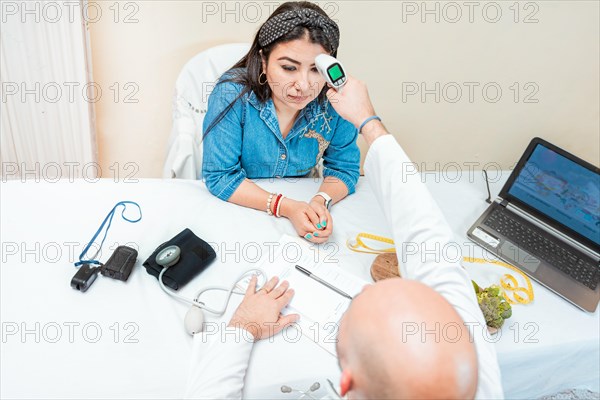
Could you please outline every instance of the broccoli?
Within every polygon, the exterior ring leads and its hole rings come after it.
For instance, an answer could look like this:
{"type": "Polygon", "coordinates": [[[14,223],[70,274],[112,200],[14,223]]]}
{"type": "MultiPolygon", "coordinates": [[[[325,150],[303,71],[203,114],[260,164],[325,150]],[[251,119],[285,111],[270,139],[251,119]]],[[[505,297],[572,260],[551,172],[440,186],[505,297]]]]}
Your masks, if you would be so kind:
{"type": "Polygon", "coordinates": [[[511,317],[512,313],[512,308],[510,304],[503,296],[499,286],[495,285],[482,289],[476,282],[472,281],[479,305],[485,318],[487,324],[490,328],[497,329],[501,328],[505,320],[511,317]]]}

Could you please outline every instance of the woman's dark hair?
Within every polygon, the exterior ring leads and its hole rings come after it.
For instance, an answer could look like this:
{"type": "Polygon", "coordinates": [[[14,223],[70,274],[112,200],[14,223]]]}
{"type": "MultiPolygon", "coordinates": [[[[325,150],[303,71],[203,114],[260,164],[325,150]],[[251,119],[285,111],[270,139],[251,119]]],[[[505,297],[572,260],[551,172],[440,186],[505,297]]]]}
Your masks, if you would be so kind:
{"type": "MultiPolygon", "coordinates": [[[[259,29],[247,54],[225,73],[226,77],[218,83],[231,82],[238,83],[243,86],[242,90],[238,95],[215,119],[204,132],[204,137],[221,121],[239,99],[246,94],[253,91],[261,103],[266,102],[272,95],[270,86],[266,84],[261,85],[259,81],[262,70],[262,57],[268,60],[271,52],[277,44],[284,43],[303,38],[308,31],[308,37],[311,43],[319,44],[329,51],[333,57],[337,57],[337,49],[333,47],[323,30],[308,24],[299,24],[288,33],[263,48],[259,43],[259,29]]],[[[329,18],[327,14],[316,4],[305,1],[287,2],[280,5],[269,17],[265,23],[279,14],[290,11],[300,11],[304,9],[311,9],[329,18]]],[[[318,101],[322,103],[326,100],[326,86],[317,97],[318,101]]]]}

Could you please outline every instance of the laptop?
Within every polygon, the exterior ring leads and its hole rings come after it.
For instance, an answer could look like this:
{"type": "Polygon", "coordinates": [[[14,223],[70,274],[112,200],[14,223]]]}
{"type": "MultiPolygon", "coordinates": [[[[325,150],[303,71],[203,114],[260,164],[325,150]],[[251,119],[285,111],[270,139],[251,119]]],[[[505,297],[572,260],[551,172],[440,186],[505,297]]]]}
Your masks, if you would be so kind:
{"type": "Polygon", "coordinates": [[[594,312],[600,300],[600,169],[540,138],[533,138],[497,198],[466,233],[470,239],[501,259],[517,267],[535,280],[576,306],[588,312],[594,312]]]}

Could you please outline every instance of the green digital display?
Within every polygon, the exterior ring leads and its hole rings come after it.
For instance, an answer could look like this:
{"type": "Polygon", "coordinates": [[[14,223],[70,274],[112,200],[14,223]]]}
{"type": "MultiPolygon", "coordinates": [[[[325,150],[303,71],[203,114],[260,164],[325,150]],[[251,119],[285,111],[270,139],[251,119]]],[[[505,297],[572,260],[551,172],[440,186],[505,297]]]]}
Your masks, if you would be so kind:
{"type": "Polygon", "coordinates": [[[333,66],[328,69],[328,73],[332,81],[334,82],[340,78],[343,77],[343,73],[339,65],[340,64],[334,64],[333,66]]]}

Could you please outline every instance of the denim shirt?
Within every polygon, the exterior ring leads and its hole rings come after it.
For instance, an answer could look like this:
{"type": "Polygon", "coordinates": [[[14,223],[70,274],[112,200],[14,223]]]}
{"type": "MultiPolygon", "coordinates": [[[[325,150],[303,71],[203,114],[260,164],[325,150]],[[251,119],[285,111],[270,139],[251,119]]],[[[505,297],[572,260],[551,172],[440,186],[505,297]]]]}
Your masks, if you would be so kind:
{"type": "MultiPolygon", "coordinates": [[[[285,139],[280,131],[278,120],[272,98],[261,104],[254,92],[250,91],[239,99],[221,121],[217,123],[203,139],[203,178],[210,192],[223,200],[228,200],[245,178],[263,178],[300,177],[309,175],[323,157],[323,175],[338,178],[345,184],[350,195],[354,192],[359,175],[360,154],[356,141],[358,133],[356,128],[349,122],[340,117],[328,101],[321,105],[317,99],[310,102],[299,114],[285,139]]],[[[209,96],[207,112],[203,124],[203,132],[239,94],[243,88],[241,84],[230,82],[219,82],[209,96]]]]}

